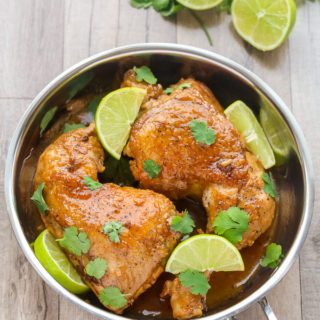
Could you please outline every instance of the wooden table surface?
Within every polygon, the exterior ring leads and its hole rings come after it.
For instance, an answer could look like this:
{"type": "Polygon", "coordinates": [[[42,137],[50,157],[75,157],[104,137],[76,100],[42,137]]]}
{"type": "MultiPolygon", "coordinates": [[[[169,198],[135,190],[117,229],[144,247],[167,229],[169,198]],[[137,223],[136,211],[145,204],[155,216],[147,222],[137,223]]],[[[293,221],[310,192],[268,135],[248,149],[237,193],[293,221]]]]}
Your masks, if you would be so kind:
{"type": "MultiPolygon", "coordinates": [[[[153,10],[137,10],[130,7],[128,0],[49,0],[45,1],[33,0],[0,0],[0,111],[0,271],[0,318],[5,320],[36,319],[54,320],[59,319],[96,319],[59,296],[43,282],[27,261],[18,245],[13,233],[8,219],[4,197],[4,169],[7,152],[11,137],[19,119],[35,95],[50,81],[65,69],[84,58],[104,50],[132,43],[153,42],[169,42],[197,46],[223,55],[243,65],[258,75],[274,88],[291,109],[304,131],[312,156],[315,171],[316,197],[313,220],[310,232],[299,259],[287,275],[267,297],[279,319],[308,320],[320,318],[320,245],[319,218],[320,200],[319,192],[320,182],[320,150],[319,145],[320,135],[320,3],[298,2],[296,25],[288,40],[277,50],[267,53],[259,52],[243,41],[235,32],[232,26],[231,17],[225,13],[218,15],[216,9],[201,13],[213,38],[214,45],[210,47],[207,40],[197,24],[191,18],[189,12],[179,12],[176,18],[165,20],[153,10]]],[[[256,304],[239,315],[239,319],[253,320],[265,318],[256,304]]]]}

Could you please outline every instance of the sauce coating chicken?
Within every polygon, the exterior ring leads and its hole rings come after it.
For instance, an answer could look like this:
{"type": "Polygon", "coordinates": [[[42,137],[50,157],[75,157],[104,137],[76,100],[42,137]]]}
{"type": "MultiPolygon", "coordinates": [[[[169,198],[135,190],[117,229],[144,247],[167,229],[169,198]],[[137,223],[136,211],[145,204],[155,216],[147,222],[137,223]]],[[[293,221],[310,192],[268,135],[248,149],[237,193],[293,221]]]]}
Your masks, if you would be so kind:
{"type": "Polygon", "coordinates": [[[46,149],[39,158],[35,179],[35,189],[41,181],[46,183],[43,194],[50,211],[41,217],[49,231],[57,238],[63,238],[63,228],[74,226],[80,231],[86,232],[91,244],[90,249],[87,254],[77,255],[65,250],[71,261],[97,296],[101,290],[112,285],[119,288],[122,293],[126,294],[127,304],[121,308],[107,307],[115,312],[120,313],[131,304],[138,296],[152,285],[163,271],[166,260],[181,236],[170,229],[170,222],[172,217],[178,214],[172,202],[164,196],[149,190],[144,190],[127,187],[120,187],[114,184],[103,184],[101,188],[92,191],[83,183],[83,177],[88,176],[97,181],[97,174],[103,171],[104,152],[96,135],[93,123],[89,127],[72,131],[61,136],[46,149]],[[99,280],[86,274],[85,268],[88,262],[98,257],[107,260],[108,266],[105,275],[99,280]],[[124,227],[119,243],[111,242],[108,236],[102,232],[103,225],[111,221],[122,222],[124,227]]]}

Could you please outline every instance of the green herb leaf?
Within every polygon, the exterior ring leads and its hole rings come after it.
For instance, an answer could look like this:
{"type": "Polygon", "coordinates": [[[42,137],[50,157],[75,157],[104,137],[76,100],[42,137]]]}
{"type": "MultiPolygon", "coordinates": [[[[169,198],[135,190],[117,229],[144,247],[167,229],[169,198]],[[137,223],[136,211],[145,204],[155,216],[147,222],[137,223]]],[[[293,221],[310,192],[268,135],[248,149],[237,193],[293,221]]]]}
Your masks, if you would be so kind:
{"type": "Polygon", "coordinates": [[[220,235],[224,237],[234,244],[241,242],[243,233],[249,230],[248,224],[250,219],[247,213],[243,210],[241,210],[237,207],[231,207],[226,211],[221,211],[215,219],[212,225],[215,233],[220,235]]]}
{"type": "Polygon", "coordinates": [[[191,84],[189,83],[184,83],[180,85],[179,84],[179,89],[182,90],[186,88],[190,88],[191,86],[191,84]]]}
{"type": "Polygon", "coordinates": [[[103,230],[104,234],[108,234],[109,238],[110,241],[113,242],[119,243],[120,242],[119,235],[124,230],[123,223],[114,221],[111,221],[103,226],[103,230]]]}
{"type": "Polygon", "coordinates": [[[185,210],[182,217],[180,216],[174,216],[171,222],[171,228],[172,230],[181,232],[183,235],[190,234],[195,226],[195,224],[193,220],[190,216],[187,210],[185,210]]]}
{"type": "Polygon", "coordinates": [[[92,276],[96,278],[96,279],[100,279],[105,275],[107,268],[107,262],[105,259],[101,258],[96,258],[88,263],[86,266],[86,273],[90,276],[92,276]]]}
{"type": "Polygon", "coordinates": [[[130,3],[132,7],[137,8],[147,8],[151,6],[152,4],[152,0],[131,0],[130,3]]]}
{"type": "Polygon", "coordinates": [[[97,97],[97,98],[91,101],[88,105],[88,111],[93,117],[94,119],[95,117],[95,115],[98,107],[102,99],[102,97],[97,97]]]}
{"type": "Polygon", "coordinates": [[[273,182],[271,180],[268,174],[267,173],[263,173],[262,178],[263,179],[265,183],[263,188],[266,193],[271,195],[274,199],[275,198],[277,197],[277,193],[273,182]]]}
{"type": "Polygon", "coordinates": [[[45,214],[45,211],[49,209],[44,199],[42,193],[45,185],[44,181],[43,183],[39,183],[38,186],[37,190],[36,190],[31,198],[31,199],[35,204],[39,210],[41,214],[45,214]]]}
{"type": "Polygon", "coordinates": [[[70,81],[67,85],[67,88],[70,88],[69,95],[69,100],[70,100],[75,96],[91,82],[94,76],[92,72],[90,71],[85,73],[84,73],[70,81]]]}
{"type": "Polygon", "coordinates": [[[161,170],[161,166],[156,163],[152,160],[145,160],[143,164],[144,168],[144,171],[148,173],[150,178],[152,179],[158,177],[159,174],[161,170]]]}
{"type": "Polygon", "coordinates": [[[152,0],[152,5],[154,9],[155,10],[159,12],[168,8],[172,1],[168,0],[152,0]]]}
{"type": "Polygon", "coordinates": [[[111,156],[108,156],[105,161],[104,165],[106,169],[102,174],[103,178],[106,182],[113,182],[121,186],[133,186],[135,181],[131,171],[129,162],[129,158],[125,157],[121,157],[119,161],[111,156]]]}
{"type": "Polygon", "coordinates": [[[65,123],[64,129],[64,133],[67,133],[73,130],[80,129],[78,128],[83,128],[87,127],[85,125],[81,123],[77,124],[73,124],[65,123]]]}
{"type": "Polygon", "coordinates": [[[99,298],[102,303],[106,306],[110,306],[114,308],[120,308],[124,307],[127,303],[125,296],[129,296],[131,294],[122,294],[120,290],[116,287],[111,286],[106,288],[99,292],[99,298]]]}
{"type": "Polygon", "coordinates": [[[188,269],[188,270],[179,274],[179,278],[181,283],[184,287],[190,287],[191,291],[191,293],[196,295],[199,294],[203,295],[207,294],[207,293],[211,286],[209,285],[207,277],[202,273],[198,271],[188,269]]]}
{"type": "Polygon", "coordinates": [[[276,268],[281,262],[283,257],[282,252],[282,246],[275,243],[271,243],[267,248],[266,250],[266,254],[264,258],[261,263],[261,266],[265,267],[276,268]]]}
{"type": "Polygon", "coordinates": [[[89,176],[84,176],[83,180],[86,186],[88,186],[89,189],[93,191],[94,190],[98,189],[102,187],[102,184],[101,183],[94,180],[89,176]]]}
{"type": "Polygon", "coordinates": [[[87,234],[84,232],[80,232],[80,234],[75,226],[71,226],[64,229],[63,235],[64,237],[60,239],[55,240],[58,241],[61,247],[65,248],[71,252],[77,255],[81,255],[82,253],[86,253],[89,251],[90,247],[90,239],[88,239],[87,234]]]}
{"type": "Polygon", "coordinates": [[[176,3],[175,1],[171,0],[171,2],[168,8],[161,10],[160,12],[162,16],[167,17],[175,14],[183,8],[185,8],[181,5],[176,3]]]}
{"type": "Polygon", "coordinates": [[[165,89],[164,92],[168,95],[170,95],[173,91],[175,88],[176,87],[169,87],[165,89]]]}
{"type": "Polygon", "coordinates": [[[227,9],[228,14],[231,14],[231,7],[233,0],[225,0],[221,3],[220,4],[218,10],[219,15],[223,10],[227,9]]]}
{"type": "Polygon", "coordinates": [[[192,131],[194,139],[198,142],[207,144],[208,146],[212,145],[215,141],[216,140],[216,136],[215,132],[212,128],[208,127],[207,123],[205,121],[193,120],[192,120],[189,125],[191,131],[192,131]]]}
{"type": "Polygon", "coordinates": [[[144,81],[150,84],[155,84],[157,83],[157,79],[153,74],[151,70],[146,66],[142,66],[141,68],[136,68],[138,67],[134,66],[133,69],[136,73],[136,79],[139,83],[140,82],[144,81]]]}
{"type": "Polygon", "coordinates": [[[48,125],[54,117],[55,114],[58,109],[58,107],[56,106],[48,110],[42,119],[40,125],[40,135],[44,134],[43,133],[46,129],[48,125]]]}

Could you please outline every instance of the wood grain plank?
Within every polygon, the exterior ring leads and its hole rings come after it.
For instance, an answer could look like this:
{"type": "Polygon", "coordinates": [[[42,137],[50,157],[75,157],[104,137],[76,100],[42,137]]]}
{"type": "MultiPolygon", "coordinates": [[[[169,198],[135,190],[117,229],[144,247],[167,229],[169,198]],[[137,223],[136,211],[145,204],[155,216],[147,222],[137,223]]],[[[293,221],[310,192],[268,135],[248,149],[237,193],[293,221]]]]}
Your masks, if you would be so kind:
{"type": "Polygon", "coordinates": [[[0,44],[0,62],[1,66],[0,71],[0,76],[3,80],[0,83],[0,97],[33,97],[51,80],[62,71],[62,56],[63,52],[62,48],[63,34],[63,0],[49,1],[26,0],[24,1],[14,0],[10,1],[0,0],[0,44]]]}
{"type": "Polygon", "coordinates": [[[19,99],[19,100],[9,99],[11,100],[1,99],[0,101],[1,109],[5,108],[6,112],[3,112],[0,118],[0,223],[0,254],[1,258],[0,263],[0,309],[1,311],[0,318],[6,320],[23,320],[58,319],[58,314],[56,311],[58,308],[58,297],[55,292],[45,284],[26,259],[17,242],[12,230],[7,213],[3,187],[5,163],[9,144],[14,130],[20,117],[30,102],[30,100],[19,99]]]}
{"type": "Polygon", "coordinates": [[[300,263],[302,294],[302,309],[303,319],[311,320],[319,318],[320,308],[319,300],[320,274],[320,234],[319,230],[320,218],[319,214],[320,208],[320,150],[318,144],[320,128],[319,120],[320,116],[319,106],[320,96],[320,35],[319,31],[320,21],[320,6],[317,4],[307,3],[300,6],[298,10],[298,17],[291,37],[289,54],[291,67],[292,101],[294,114],[300,124],[306,138],[314,165],[314,178],[316,188],[313,219],[308,237],[301,254],[300,263]]]}

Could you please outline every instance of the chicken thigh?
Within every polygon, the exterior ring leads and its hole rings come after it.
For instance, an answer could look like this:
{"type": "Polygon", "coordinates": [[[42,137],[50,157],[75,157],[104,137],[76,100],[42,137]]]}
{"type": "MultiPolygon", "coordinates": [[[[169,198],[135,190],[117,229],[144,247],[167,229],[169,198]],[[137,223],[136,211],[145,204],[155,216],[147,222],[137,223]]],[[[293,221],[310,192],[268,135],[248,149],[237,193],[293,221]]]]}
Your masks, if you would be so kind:
{"type": "Polygon", "coordinates": [[[39,183],[45,183],[43,195],[49,209],[46,214],[42,216],[44,223],[51,233],[58,239],[63,237],[63,231],[66,227],[75,226],[77,230],[86,232],[91,244],[88,253],[80,255],[65,250],[69,258],[76,268],[83,276],[86,282],[97,296],[105,288],[110,286],[117,287],[125,296],[127,302],[124,306],[119,308],[106,305],[111,310],[120,313],[131,304],[138,296],[152,285],[163,271],[166,260],[181,236],[170,229],[170,222],[172,217],[178,214],[172,202],[164,196],[149,190],[144,190],[127,187],[120,187],[114,184],[104,184],[94,191],[90,190],[83,180],[84,176],[88,176],[97,181],[97,174],[103,171],[104,152],[96,135],[93,123],[89,127],[75,130],[62,135],[45,150],[40,157],[35,177],[35,183],[36,189],[39,183]],[[97,279],[88,275],[85,268],[88,263],[98,257],[107,260],[108,269],[101,279],[97,279]],[[122,222],[124,229],[120,235],[120,243],[112,242],[103,231],[103,225],[111,221],[122,222]]]}

